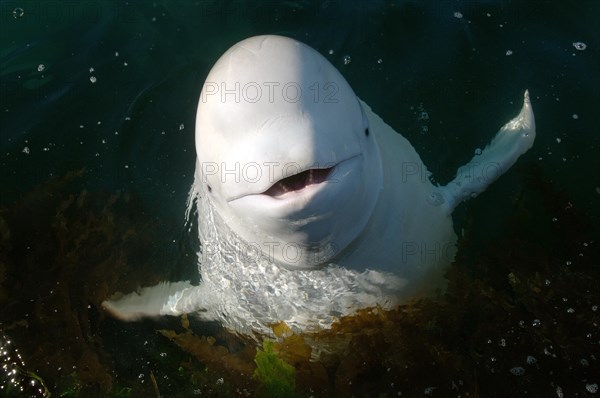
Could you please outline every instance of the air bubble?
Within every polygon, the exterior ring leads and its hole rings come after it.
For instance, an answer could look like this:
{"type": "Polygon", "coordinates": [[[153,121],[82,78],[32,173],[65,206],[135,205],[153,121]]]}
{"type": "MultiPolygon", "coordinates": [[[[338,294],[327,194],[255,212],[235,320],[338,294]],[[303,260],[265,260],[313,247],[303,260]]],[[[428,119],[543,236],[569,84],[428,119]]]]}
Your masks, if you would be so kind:
{"type": "Polygon", "coordinates": [[[90,76],[89,80],[90,80],[91,83],[96,83],[97,79],[95,76],[90,76]]]}
{"type": "Polygon", "coordinates": [[[457,11],[453,13],[454,17],[459,19],[463,18],[463,14],[461,12],[457,11]]]}
{"type": "Polygon", "coordinates": [[[45,69],[45,65],[43,64],[39,64],[37,68],[38,73],[39,72],[43,72],[45,69]]]}
{"type": "Polygon", "coordinates": [[[528,363],[526,364],[533,365],[537,363],[537,359],[534,357],[530,355],[526,357],[526,361],[528,363]]]}
{"type": "Polygon", "coordinates": [[[538,327],[541,326],[541,321],[538,319],[534,319],[532,322],[532,326],[534,327],[538,327]]]}
{"type": "Polygon", "coordinates": [[[428,203],[436,207],[441,205],[444,203],[444,199],[440,192],[435,192],[431,194],[430,194],[427,199],[428,203]]]}
{"type": "Polygon", "coordinates": [[[511,50],[507,50],[505,54],[507,55],[505,56],[509,56],[513,54],[513,51],[511,50]]]}
{"type": "Polygon", "coordinates": [[[13,17],[16,19],[22,18],[24,16],[24,12],[23,8],[18,7],[14,9],[12,13],[13,17]]]}
{"type": "Polygon", "coordinates": [[[475,155],[480,155],[482,154],[482,150],[480,148],[476,148],[478,149],[475,149],[475,155]]]}
{"type": "Polygon", "coordinates": [[[343,58],[343,62],[345,66],[346,65],[350,64],[351,60],[351,57],[349,55],[345,55],[343,58]]]}
{"type": "Polygon", "coordinates": [[[573,42],[572,44],[574,48],[580,51],[582,51],[586,50],[587,46],[585,43],[581,42],[573,42]]]}
{"type": "Polygon", "coordinates": [[[184,130],[184,128],[185,128],[183,123],[182,122],[179,126],[179,130],[182,131],[180,130],[184,130]]]}
{"type": "Polygon", "coordinates": [[[594,394],[597,392],[598,392],[598,384],[594,383],[589,383],[591,384],[586,384],[586,390],[591,393],[594,394]]]}
{"type": "Polygon", "coordinates": [[[510,369],[510,371],[513,375],[517,376],[521,376],[525,374],[525,369],[522,367],[517,366],[519,367],[514,367],[510,369]]]}

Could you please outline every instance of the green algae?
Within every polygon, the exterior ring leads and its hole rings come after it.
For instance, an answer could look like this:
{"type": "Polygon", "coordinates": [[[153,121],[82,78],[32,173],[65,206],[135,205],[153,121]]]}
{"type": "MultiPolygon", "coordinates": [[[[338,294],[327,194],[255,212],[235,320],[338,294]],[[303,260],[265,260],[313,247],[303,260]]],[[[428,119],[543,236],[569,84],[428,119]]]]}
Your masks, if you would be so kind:
{"type": "Polygon", "coordinates": [[[156,396],[148,375],[154,372],[161,395],[174,397],[201,396],[357,396],[422,396],[426,390],[440,396],[521,396],[550,396],[559,385],[562,390],[585,393],[585,380],[591,380],[598,370],[597,352],[600,320],[598,245],[578,207],[535,174],[530,176],[530,187],[519,199],[500,239],[482,245],[475,240],[472,226],[466,228],[455,262],[447,269],[448,289],[437,296],[412,301],[391,310],[366,309],[339,320],[331,329],[295,335],[283,322],[273,326],[273,335],[257,349],[255,340],[238,335],[219,326],[184,317],[176,325],[121,323],[105,318],[98,305],[113,290],[133,290],[137,282],[152,284],[156,276],[144,270],[152,263],[157,226],[142,215],[143,211],[129,194],[100,195],[67,187],[80,176],[76,173],[61,180],[50,182],[13,205],[0,209],[0,289],[1,323],[18,345],[32,372],[44,379],[54,396],[156,396]],[[525,376],[516,376],[509,371],[516,366],[524,368],[525,376]],[[540,227],[549,233],[547,238],[537,239],[540,227]],[[36,244],[32,246],[30,236],[35,236],[36,244]],[[137,375],[144,373],[144,384],[137,375]]]}
{"type": "Polygon", "coordinates": [[[264,392],[267,397],[280,397],[282,396],[291,397],[295,395],[295,384],[296,372],[294,367],[282,360],[274,350],[274,340],[265,339],[262,346],[262,350],[257,350],[256,356],[254,361],[256,364],[256,369],[254,373],[254,377],[259,380],[264,388],[264,392]]]}

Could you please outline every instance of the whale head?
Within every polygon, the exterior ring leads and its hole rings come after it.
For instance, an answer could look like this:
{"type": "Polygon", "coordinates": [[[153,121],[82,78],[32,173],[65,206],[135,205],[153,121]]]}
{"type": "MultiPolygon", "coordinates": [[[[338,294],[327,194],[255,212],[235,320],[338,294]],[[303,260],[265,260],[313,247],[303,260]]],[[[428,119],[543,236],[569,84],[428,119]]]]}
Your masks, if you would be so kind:
{"type": "Polygon", "coordinates": [[[203,86],[197,110],[195,142],[198,160],[196,178],[202,195],[206,195],[226,225],[253,250],[257,250],[272,261],[289,269],[316,269],[329,262],[362,233],[374,209],[382,186],[382,168],[379,150],[374,136],[369,129],[369,121],[352,89],[336,68],[320,54],[305,44],[281,36],[257,36],[241,41],[225,52],[212,68],[203,86]]]}

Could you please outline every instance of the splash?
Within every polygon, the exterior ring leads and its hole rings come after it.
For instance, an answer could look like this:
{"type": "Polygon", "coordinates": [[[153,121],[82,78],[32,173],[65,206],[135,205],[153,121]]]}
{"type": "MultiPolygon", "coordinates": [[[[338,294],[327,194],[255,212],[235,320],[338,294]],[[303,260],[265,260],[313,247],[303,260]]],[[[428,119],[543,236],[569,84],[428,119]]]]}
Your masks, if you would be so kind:
{"type": "Polygon", "coordinates": [[[203,191],[202,185],[197,178],[190,192],[186,214],[186,218],[191,224],[191,217],[197,217],[201,247],[198,253],[201,285],[178,298],[172,307],[182,312],[192,312],[203,309],[199,314],[201,318],[220,321],[228,329],[244,334],[271,333],[270,325],[283,320],[295,331],[315,331],[327,328],[342,316],[349,315],[358,309],[379,306],[390,309],[399,302],[398,292],[402,289],[405,281],[391,274],[369,270],[362,272],[346,269],[332,264],[320,270],[302,271],[291,271],[280,267],[261,255],[249,255],[250,246],[229,229],[203,191]],[[201,307],[192,308],[193,302],[201,307]],[[189,302],[189,308],[184,307],[189,302]]]}

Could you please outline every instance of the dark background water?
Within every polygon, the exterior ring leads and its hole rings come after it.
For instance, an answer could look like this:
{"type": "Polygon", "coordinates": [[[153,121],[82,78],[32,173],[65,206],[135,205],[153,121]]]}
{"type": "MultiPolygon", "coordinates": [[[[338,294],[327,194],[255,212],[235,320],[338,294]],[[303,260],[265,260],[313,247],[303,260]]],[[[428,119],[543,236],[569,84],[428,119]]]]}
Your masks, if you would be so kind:
{"type": "MultiPolygon", "coordinates": [[[[327,1],[323,2],[149,1],[110,2],[5,1],[1,2],[1,127],[2,201],[13,199],[37,182],[85,166],[88,188],[125,188],[139,191],[157,214],[180,217],[194,166],[193,138],[195,110],[201,86],[211,65],[232,44],[251,35],[271,33],[282,34],[301,40],[319,50],[339,68],[355,90],[383,119],[411,141],[439,182],[449,181],[458,166],[470,159],[475,148],[485,146],[498,128],[518,111],[524,89],[530,89],[539,132],[534,147],[525,157],[538,160],[546,172],[597,220],[599,193],[598,127],[594,117],[599,104],[599,34],[596,28],[600,7],[597,1],[567,3],[559,2],[395,2],[327,1]],[[571,43],[580,41],[588,45],[585,51],[577,51],[571,43]],[[428,122],[418,121],[420,107],[429,114],[428,122]],[[22,6],[24,15],[15,19],[12,12],[22,6]],[[352,57],[349,65],[343,65],[345,55],[352,57]]],[[[494,194],[510,189],[508,176],[478,203],[494,202],[494,194]]]]}
{"type": "MultiPolygon", "coordinates": [[[[90,192],[92,196],[119,192],[135,195],[139,212],[155,223],[149,249],[140,248],[141,258],[151,252],[162,259],[152,265],[168,279],[194,274],[193,245],[184,228],[184,208],[194,169],[194,118],[201,86],[214,61],[231,45],[247,37],[260,34],[282,34],[302,41],[320,51],[339,69],[362,99],[397,131],[410,140],[439,183],[449,182],[458,166],[469,161],[475,149],[485,147],[496,131],[519,111],[524,89],[530,90],[537,126],[535,146],[519,160],[518,164],[478,198],[460,207],[455,217],[457,228],[464,228],[472,219],[471,232],[481,244],[489,244],[506,232],[505,220],[524,187],[523,169],[534,167],[559,190],[592,226],[596,239],[600,228],[600,131],[596,117],[600,108],[600,2],[417,1],[286,1],[282,2],[216,1],[0,1],[0,206],[8,219],[19,202],[23,214],[32,214],[40,205],[30,196],[59,197],[63,188],[44,184],[39,192],[33,188],[77,170],[84,170],[72,190],[90,192]],[[585,43],[585,50],[576,49],[573,42],[585,43]]],[[[531,201],[528,210],[543,221],[530,232],[544,242],[552,217],[541,210],[542,204],[531,201]]],[[[15,245],[36,246],[35,233],[15,245]]]]}

